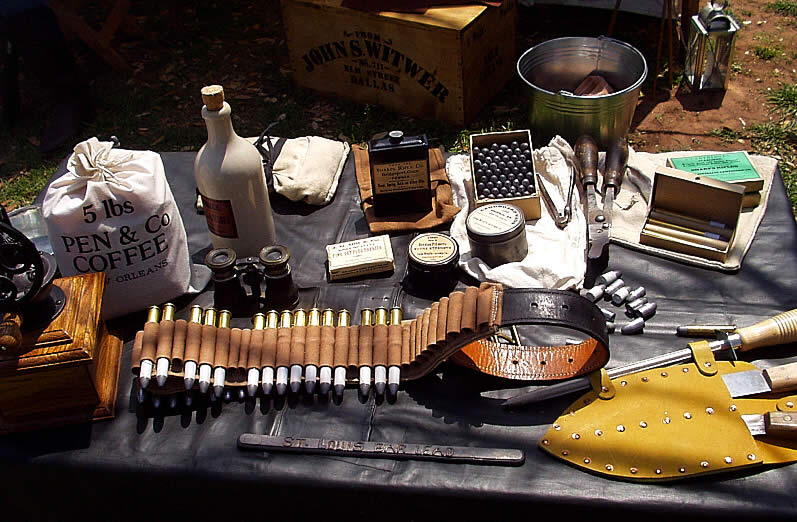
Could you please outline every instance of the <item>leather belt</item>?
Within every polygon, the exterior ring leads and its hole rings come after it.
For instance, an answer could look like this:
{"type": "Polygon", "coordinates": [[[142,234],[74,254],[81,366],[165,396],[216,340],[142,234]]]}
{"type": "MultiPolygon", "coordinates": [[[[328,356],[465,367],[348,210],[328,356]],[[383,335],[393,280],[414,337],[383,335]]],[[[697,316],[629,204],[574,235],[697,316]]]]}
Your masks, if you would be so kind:
{"type": "Polygon", "coordinates": [[[609,343],[605,320],[597,305],[570,291],[531,289],[504,289],[500,326],[521,325],[532,325],[562,327],[582,332],[590,337],[580,343],[555,346],[528,346],[500,343],[486,338],[470,343],[451,357],[452,361],[494,376],[522,380],[554,380],[565,379],[589,373],[604,366],[609,360],[609,343]]]}

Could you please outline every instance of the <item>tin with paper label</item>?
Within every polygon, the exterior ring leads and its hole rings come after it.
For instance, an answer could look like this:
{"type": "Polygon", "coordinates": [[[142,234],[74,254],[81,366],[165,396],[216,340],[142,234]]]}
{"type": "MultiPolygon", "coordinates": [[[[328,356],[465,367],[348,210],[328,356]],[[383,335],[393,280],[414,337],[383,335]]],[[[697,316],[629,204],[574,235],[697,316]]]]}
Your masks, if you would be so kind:
{"type": "Polygon", "coordinates": [[[408,283],[414,294],[434,296],[445,295],[456,286],[457,278],[456,272],[459,260],[459,249],[456,241],[448,235],[440,233],[425,233],[417,236],[411,241],[408,250],[408,283]]]}
{"type": "Polygon", "coordinates": [[[428,142],[425,135],[415,136],[405,136],[402,131],[395,130],[389,132],[385,138],[370,140],[368,147],[374,214],[380,217],[415,213],[428,212],[432,209],[428,142]]]}
{"type": "Polygon", "coordinates": [[[469,215],[466,221],[466,228],[473,256],[481,259],[491,267],[496,267],[505,263],[521,261],[529,251],[525,233],[525,218],[522,210],[513,204],[497,203],[483,206],[476,209],[469,215]]]}

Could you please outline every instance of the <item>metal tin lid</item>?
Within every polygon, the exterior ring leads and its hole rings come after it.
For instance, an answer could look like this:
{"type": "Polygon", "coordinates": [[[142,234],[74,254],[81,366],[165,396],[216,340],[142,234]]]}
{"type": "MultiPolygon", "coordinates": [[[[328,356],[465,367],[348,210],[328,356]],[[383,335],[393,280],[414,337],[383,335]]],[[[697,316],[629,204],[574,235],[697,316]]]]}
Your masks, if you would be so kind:
{"type": "Polygon", "coordinates": [[[428,147],[428,140],[425,134],[416,136],[407,136],[401,131],[397,130],[393,130],[383,137],[378,139],[373,139],[369,141],[368,148],[371,152],[387,149],[398,149],[420,147],[428,147]]]}
{"type": "Polygon", "coordinates": [[[524,232],[525,220],[523,211],[515,205],[504,203],[494,203],[477,208],[467,217],[466,227],[469,238],[474,241],[486,243],[498,243],[515,237],[524,232]]]}
{"type": "Polygon", "coordinates": [[[425,233],[419,235],[412,240],[409,246],[409,263],[426,268],[435,267],[441,267],[457,263],[459,256],[458,246],[455,240],[447,235],[439,233],[425,233]]]}

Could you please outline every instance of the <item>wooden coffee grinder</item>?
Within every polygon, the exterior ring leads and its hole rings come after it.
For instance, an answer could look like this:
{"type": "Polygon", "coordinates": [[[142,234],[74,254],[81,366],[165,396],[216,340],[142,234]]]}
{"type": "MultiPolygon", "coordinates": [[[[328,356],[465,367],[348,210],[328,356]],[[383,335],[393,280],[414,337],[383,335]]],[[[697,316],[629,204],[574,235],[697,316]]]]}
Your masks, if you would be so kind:
{"type": "Polygon", "coordinates": [[[101,318],[101,310],[105,273],[95,273],[56,279],[57,265],[52,254],[39,252],[30,240],[12,226],[4,209],[0,207],[0,330],[0,433],[35,430],[114,417],[122,339],[107,330],[101,318]]]}

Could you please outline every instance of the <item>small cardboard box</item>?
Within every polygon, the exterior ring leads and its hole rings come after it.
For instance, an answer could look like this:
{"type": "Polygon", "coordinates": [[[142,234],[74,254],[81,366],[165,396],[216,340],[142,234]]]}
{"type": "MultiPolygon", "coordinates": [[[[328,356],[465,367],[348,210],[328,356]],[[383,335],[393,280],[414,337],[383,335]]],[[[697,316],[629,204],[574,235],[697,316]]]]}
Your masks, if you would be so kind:
{"type": "Polygon", "coordinates": [[[471,176],[470,189],[472,199],[476,208],[493,203],[507,203],[515,205],[523,211],[526,220],[540,219],[541,213],[541,204],[537,185],[538,181],[532,153],[531,157],[533,180],[531,195],[518,197],[504,197],[484,198],[478,192],[477,187],[478,183],[473,154],[474,147],[488,147],[493,143],[510,145],[512,142],[527,143],[529,152],[533,150],[530,132],[526,130],[514,131],[470,134],[470,150],[471,176]]]}
{"type": "Polygon", "coordinates": [[[390,238],[387,234],[345,242],[333,244],[326,247],[330,280],[336,280],[395,270],[395,263],[390,238]]]}
{"type": "Polygon", "coordinates": [[[744,187],[667,167],[658,167],[655,172],[650,206],[645,224],[640,235],[639,243],[686,254],[725,262],[734,238],[745,192],[744,187]]]}
{"type": "Polygon", "coordinates": [[[516,54],[515,36],[517,23],[516,0],[505,0],[501,7],[474,5],[429,8],[425,14],[389,12],[368,12],[341,7],[342,0],[281,0],[282,16],[295,83],[301,86],[368,104],[382,105],[392,110],[421,118],[441,120],[464,127],[479,111],[515,74],[516,54]]]}

